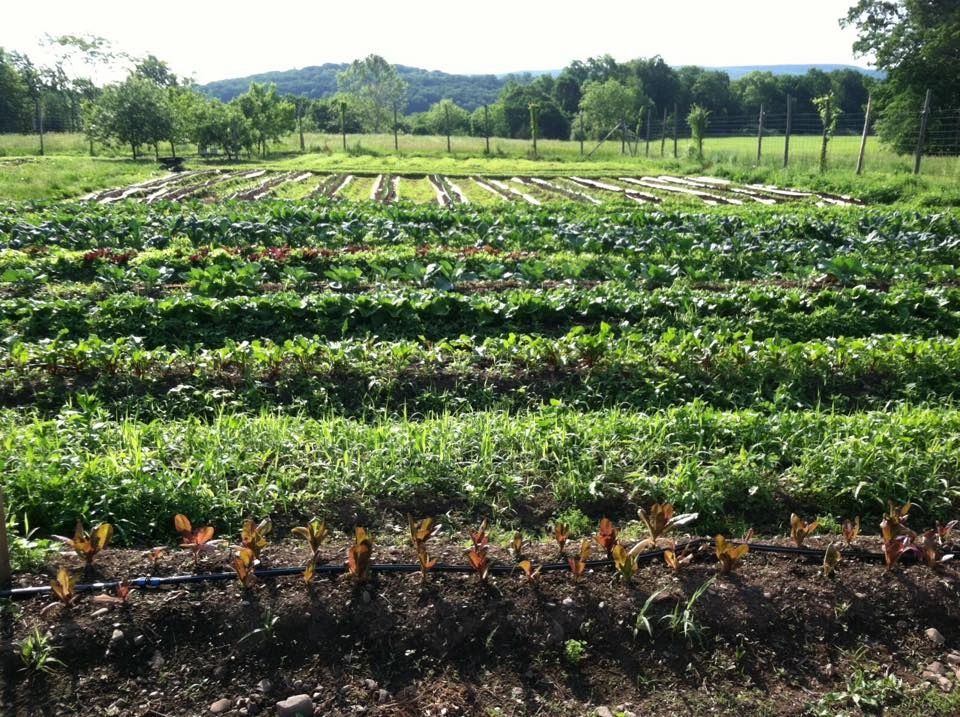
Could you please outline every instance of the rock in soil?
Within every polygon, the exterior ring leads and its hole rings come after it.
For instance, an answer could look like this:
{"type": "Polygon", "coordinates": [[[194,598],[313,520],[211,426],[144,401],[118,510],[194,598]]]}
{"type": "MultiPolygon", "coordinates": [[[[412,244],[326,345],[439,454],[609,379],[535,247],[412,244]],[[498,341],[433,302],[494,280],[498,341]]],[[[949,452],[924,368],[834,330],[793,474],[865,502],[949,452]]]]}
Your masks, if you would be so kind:
{"type": "Polygon", "coordinates": [[[232,706],[232,700],[224,698],[210,704],[209,711],[214,714],[218,714],[228,711],[232,706]]]}
{"type": "Polygon", "coordinates": [[[935,628],[931,627],[925,631],[925,635],[930,641],[939,646],[944,645],[946,641],[943,635],[935,628]]]}
{"type": "Polygon", "coordinates": [[[290,697],[277,703],[277,717],[312,717],[314,710],[314,706],[312,700],[309,695],[303,694],[298,694],[290,697]]]}

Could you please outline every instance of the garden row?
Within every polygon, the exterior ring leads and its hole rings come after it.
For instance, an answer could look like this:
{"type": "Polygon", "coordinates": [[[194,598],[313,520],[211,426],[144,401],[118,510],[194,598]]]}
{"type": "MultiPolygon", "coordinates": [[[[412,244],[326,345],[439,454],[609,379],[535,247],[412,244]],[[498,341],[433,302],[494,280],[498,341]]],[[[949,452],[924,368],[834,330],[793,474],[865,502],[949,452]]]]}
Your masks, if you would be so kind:
{"type": "Polygon", "coordinates": [[[59,247],[77,250],[108,248],[140,251],[174,245],[183,237],[197,250],[204,246],[232,246],[248,252],[252,247],[313,248],[337,252],[349,247],[368,249],[389,246],[432,245],[455,248],[475,247],[509,251],[633,252],[651,256],[681,256],[691,251],[708,250],[723,254],[765,252],[770,259],[787,253],[807,262],[875,247],[889,252],[922,250],[955,252],[960,226],[960,212],[950,210],[933,215],[910,210],[871,208],[822,209],[802,206],[789,209],[762,207],[717,209],[695,212],[672,209],[634,211],[564,205],[546,208],[513,206],[495,209],[464,207],[454,211],[412,206],[341,205],[324,202],[277,202],[193,204],[164,203],[150,206],[128,203],[106,207],[86,204],[0,204],[0,248],[59,247]]]}
{"type": "Polygon", "coordinates": [[[861,287],[813,291],[771,286],[739,287],[719,292],[677,287],[647,292],[612,281],[594,288],[518,289],[469,295],[433,290],[379,290],[361,294],[335,293],[301,295],[291,292],[221,299],[183,295],[156,298],[123,292],[100,300],[88,298],[41,299],[15,298],[0,300],[0,330],[32,341],[59,336],[80,340],[94,334],[105,339],[140,336],[144,346],[223,345],[228,339],[281,341],[303,335],[334,339],[371,334],[390,339],[424,337],[432,341],[461,335],[486,336],[519,333],[565,334],[575,325],[628,324],[635,330],[651,333],[672,329],[751,333],[757,339],[780,337],[797,342],[833,336],[861,337],[879,333],[907,333],[919,336],[957,335],[960,325],[960,288],[919,288],[901,285],[887,292],[861,287]]]}
{"type": "Polygon", "coordinates": [[[167,536],[169,515],[180,511],[212,521],[220,529],[249,515],[273,514],[284,525],[320,513],[339,523],[379,525],[388,512],[492,514],[528,525],[600,513],[619,520],[654,500],[670,500],[681,510],[699,512],[698,530],[743,532],[745,524],[764,530],[788,509],[806,516],[880,518],[888,500],[914,500],[921,523],[952,518],[960,501],[960,412],[952,408],[902,405],[892,409],[845,414],[815,410],[768,413],[754,410],[721,411],[696,403],[647,414],[613,409],[589,413],[556,406],[518,415],[484,412],[410,420],[384,418],[362,422],[334,417],[320,419],[232,413],[145,422],[113,419],[89,404],[46,421],[26,412],[0,411],[0,453],[11,514],[43,534],[69,531],[77,518],[114,523],[122,543],[135,544],[167,536]]]}
{"type": "Polygon", "coordinates": [[[0,346],[0,405],[32,407],[46,414],[59,412],[81,392],[112,414],[167,417],[211,414],[223,408],[251,411],[279,408],[314,415],[332,413],[361,417],[384,412],[407,415],[499,409],[513,411],[532,409],[555,400],[584,410],[620,406],[644,411],[699,400],[724,409],[769,407],[773,410],[822,405],[837,411],[878,409],[893,401],[936,402],[960,397],[960,338],[889,335],[794,342],[775,338],[759,341],[743,335],[669,331],[660,337],[628,330],[615,331],[604,323],[596,333],[577,329],[557,338],[525,334],[481,339],[462,337],[433,343],[353,339],[331,342],[301,336],[281,343],[227,341],[222,348],[145,348],[139,339],[55,339],[32,343],[13,341],[0,346]]]}

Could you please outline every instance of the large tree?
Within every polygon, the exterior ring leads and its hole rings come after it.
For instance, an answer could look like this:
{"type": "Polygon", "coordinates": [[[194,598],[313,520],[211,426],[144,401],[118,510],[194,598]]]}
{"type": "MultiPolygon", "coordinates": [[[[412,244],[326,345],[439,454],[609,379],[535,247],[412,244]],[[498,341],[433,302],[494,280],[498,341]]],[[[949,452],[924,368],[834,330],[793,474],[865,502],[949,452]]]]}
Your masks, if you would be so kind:
{"type": "Polygon", "coordinates": [[[275,85],[251,84],[247,92],[234,99],[231,103],[239,107],[245,117],[249,120],[255,131],[261,155],[266,156],[268,142],[277,140],[296,129],[296,109],[293,103],[282,98],[278,93],[275,85]]]}
{"type": "Polygon", "coordinates": [[[402,114],[405,108],[407,84],[400,76],[396,68],[380,56],[372,54],[362,60],[356,60],[345,70],[337,75],[338,91],[354,96],[362,109],[369,129],[376,134],[391,127],[394,110],[402,114]]]}
{"type": "MultiPolygon", "coordinates": [[[[842,26],[856,26],[858,37],[853,49],[860,55],[872,55],[876,67],[887,72],[887,79],[878,92],[882,113],[878,125],[881,135],[901,151],[908,151],[915,145],[918,133],[919,111],[927,89],[932,91],[934,108],[955,108],[960,105],[960,2],[956,0],[859,0],[841,21],[842,26]]],[[[930,119],[930,135],[947,134],[935,112],[930,119]]],[[[953,140],[935,147],[937,151],[956,151],[959,143],[954,135],[953,140]]]]}

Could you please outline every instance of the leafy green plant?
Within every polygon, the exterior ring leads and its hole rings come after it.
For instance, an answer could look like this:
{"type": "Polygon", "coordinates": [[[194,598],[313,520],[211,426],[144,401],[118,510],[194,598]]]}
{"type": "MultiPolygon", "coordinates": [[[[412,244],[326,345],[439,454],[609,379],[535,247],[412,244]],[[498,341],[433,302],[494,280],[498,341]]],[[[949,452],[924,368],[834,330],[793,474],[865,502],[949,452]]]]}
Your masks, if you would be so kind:
{"type": "Polygon", "coordinates": [[[627,551],[622,544],[613,545],[612,554],[612,558],[616,572],[623,582],[628,583],[637,571],[638,567],[638,562],[634,551],[627,551]]]}
{"type": "Polygon", "coordinates": [[[838,565],[842,559],[842,555],[839,544],[835,543],[831,543],[825,551],[823,563],[823,573],[825,577],[829,577],[833,576],[838,565]]]}
{"type": "Polygon", "coordinates": [[[426,578],[427,572],[437,564],[437,558],[431,558],[428,552],[427,545],[428,541],[440,531],[441,526],[435,523],[433,518],[429,517],[417,522],[408,514],[407,519],[412,543],[420,565],[422,578],[426,578]]]}
{"type": "Polygon", "coordinates": [[[305,539],[309,547],[312,558],[315,559],[317,554],[323,543],[329,535],[329,531],[324,521],[314,517],[306,526],[294,527],[291,532],[305,539]]]}
{"type": "Polygon", "coordinates": [[[272,522],[268,517],[257,523],[249,518],[244,520],[241,533],[241,548],[250,550],[255,559],[259,559],[261,551],[269,544],[267,537],[272,531],[272,522]]]}
{"type": "Polygon", "coordinates": [[[175,530],[181,537],[181,547],[192,551],[194,567],[198,566],[199,554],[214,551],[219,545],[221,541],[212,541],[215,531],[211,525],[194,529],[189,519],[184,514],[177,514],[174,519],[175,530]]]}
{"type": "Polygon", "coordinates": [[[846,519],[843,521],[842,528],[842,532],[843,538],[847,546],[850,546],[860,533],[861,527],[861,520],[858,515],[853,521],[846,519]]]}
{"type": "Polygon", "coordinates": [[[249,589],[255,586],[256,581],[256,577],[255,573],[258,560],[254,551],[248,547],[243,547],[238,550],[231,564],[231,566],[235,572],[238,580],[244,589],[249,589]]]}
{"type": "Polygon", "coordinates": [[[608,557],[612,557],[613,548],[618,542],[618,531],[612,522],[606,518],[602,518],[599,523],[598,531],[595,537],[597,543],[606,553],[608,557]]]}
{"type": "Polygon", "coordinates": [[[578,666],[587,656],[587,645],[586,641],[574,639],[569,639],[564,642],[564,658],[567,663],[574,667],[578,666]]]}
{"type": "Polygon", "coordinates": [[[694,556],[687,546],[679,555],[676,551],[676,542],[674,541],[670,549],[665,549],[663,554],[665,562],[669,568],[675,572],[679,572],[685,566],[692,562],[694,556]]]}
{"type": "Polygon", "coordinates": [[[569,537],[570,531],[568,526],[561,522],[556,522],[553,526],[552,535],[558,546],[560,554],[563,555],[564,553],[566,543],[569,537]]]}
{"type": "Polygon", "coordinates": [[[53,593],[60,603],[65,606],[70,606],[75,600],[78,594],[75,592],[76,578],[69,571],[66,567],[60,566],[55,580],[51,582],[50,586],[53,593]]]}
{"type": "Polygon", "coordinates": [[[578,558],[568,558],[568,564],[575,581],[581,579],[587,568],[587,563],[590,557],[590,542],[587,538],[581,541],[578,558]]]}

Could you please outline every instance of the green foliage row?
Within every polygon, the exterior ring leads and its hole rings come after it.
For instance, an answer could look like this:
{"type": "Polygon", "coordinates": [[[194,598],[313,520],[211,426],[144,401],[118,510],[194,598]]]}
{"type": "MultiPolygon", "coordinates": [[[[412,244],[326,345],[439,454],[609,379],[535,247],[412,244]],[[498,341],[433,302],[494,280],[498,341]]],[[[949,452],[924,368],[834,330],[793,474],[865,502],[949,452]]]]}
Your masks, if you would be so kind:
{"type": "Polygon", "coordinates": [[[387,338],[413,338],[422,336],[435,340],[462,334],[481,336],[500,335],[509,332],[563,334],[575,325],[624,324],[649,333],[673,329],[750,332],[759,339],[777,336],[796,341],[835,336],[865,336],[881,333],[909,333],[920,336],[956,335],[960,327],[960,288],[916,288],[899,285],[888,292],[859,287],[812,292],[774,287],[739,287],[720,292],[674,287],[652,291],[638,291],[613,281],[593,288],[521,289],[470,295],[433,290],[382,290],[359,294],[310,294],[284,293],[219,299],[179,294],[160,299],[122,292],[99,301],[85,298],[55,299],[0,299],[0,329],[33,340],[63,336],[77,339],[96,334],[102,338],[141,337],[145,346],[221,345],[227,340],[271,339],[278,342],[302,334],[333,338],[371,334],[387,338]]]}
{"type": "Polygon", "coordinates": [[[583,410],[617,406],[649,411],[696,400],[724,409],[755,408],[775,410],[828,406],[837,411],[879,409],[896,401],[937,402],[960,396],[960,338],[921,339],[900,335],[832,339],[795,343],[780,339],[757,341],[748,336],[669,332],[656,337],[630,331],[616,333],[607,324],[594,334],[577,329],[559,338],[523,335],[478,339],[463,337],[435,342],[355,340],[329,342],[300,336],[279,344],[268,341],[232,342],[219,349],[146,349],[138,339],[24,342],[10,340],[0,348],[0,405],[31,407],[48,414],[60,412],[80,392],[115,415],[166,416],[212,415],[223,409],[253,411],[278,408],[296,413],[368,416],[384,413],[400,416],[498,409],[516,412],[556,401],[583,410]]]}
{"type": "Polygon", "coordinates": [[[679,510],[700,512],[699,526],[707,531],[739,521],[765,528],[765,521],[790,509],[806,515],[862,516],[867,523],[880,516],[888,499],[917,502],[925,523],[954,514],[959,506],[960,411],[904,406],[892,411],[839,414],[817,411],[727,412],[696,404],[650,414],[613,410],[585,413],[554,407],[523,415],[489,412],[406,421],[359,422],[341,418],[311,419],[273,415],[221,414],[209,420],[114,421],[94,407],[67,412],[47,421],[12,411],[0,412],[0,451],[10,514],[25,515],[32,527],[64,533],[78,517],[115,524],[120,539],[129,543],[168,535],[170,515],[181,512],[225,527],[248,515],[272,514],[286,520],[333,512],[343,505],[364,523],[392,511],[430,512],[435,507],[499,516],[534,503],[547,513],[574,507],[594,515],[619,505],[625,515],[655,499],[672,501],[679,510]]]}

